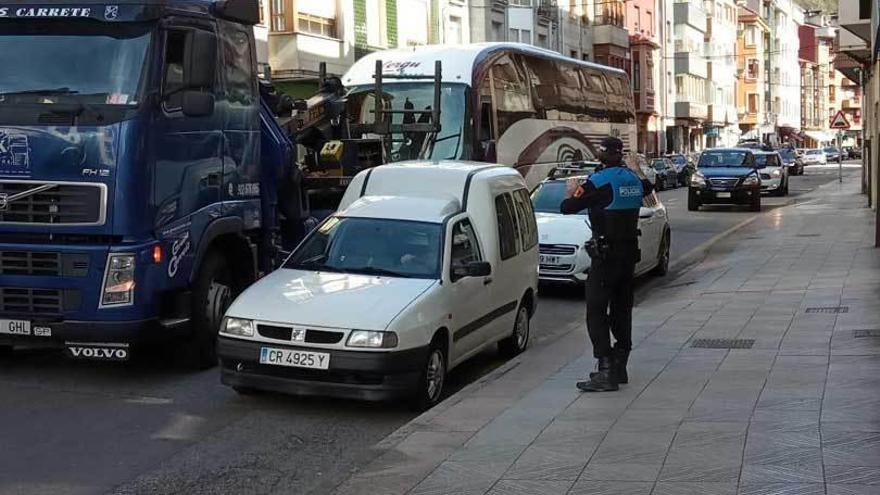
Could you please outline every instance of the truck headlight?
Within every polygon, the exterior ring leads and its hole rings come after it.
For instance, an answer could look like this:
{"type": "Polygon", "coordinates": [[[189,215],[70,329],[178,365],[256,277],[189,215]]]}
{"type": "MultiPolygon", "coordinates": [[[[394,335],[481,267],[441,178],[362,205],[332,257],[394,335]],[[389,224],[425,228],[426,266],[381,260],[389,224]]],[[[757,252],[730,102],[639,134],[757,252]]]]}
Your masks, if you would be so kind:
{"type": "Polygon", "coordinates": [[[349,335],[346,346],[351,347],[374,348],[392,348],[398,346],[398,336],[393,332],[353,330],[349,335]]]}
{"type": "Polygon", "coordinates": [[[232,317],[225,317],[221,325],[220,333],[230,335],[245,337],[254,337],[254,324],[252,320],[232,317]]]}
{"type": "Polygon", "coordinates": [[[759,178],[755,175],[749,175],[743,179],[742,184],[744,186],[752,186],[757,185],[760,183],[759,178]]]}
{"type": "Polygon", "coordinates": [[[135,254],[110,254],[108,260],[105,272],[102,291],[101,306],[116,306],[132,304],[135,285],[134,277],[135,267],[135,254]]]}
{"type": "Polygon", "coordinates": [[[780,177],[781,175],[781,171],[778,169],[774,169],[771,173],[772,176],[775,177],[780,177]]]}
{"type": "Polygon", "coordinates": [[[706,186],[706,181],[705,177],[701,174],[696,172],[691,175],[690,182],[691,186],[706,186]]]}

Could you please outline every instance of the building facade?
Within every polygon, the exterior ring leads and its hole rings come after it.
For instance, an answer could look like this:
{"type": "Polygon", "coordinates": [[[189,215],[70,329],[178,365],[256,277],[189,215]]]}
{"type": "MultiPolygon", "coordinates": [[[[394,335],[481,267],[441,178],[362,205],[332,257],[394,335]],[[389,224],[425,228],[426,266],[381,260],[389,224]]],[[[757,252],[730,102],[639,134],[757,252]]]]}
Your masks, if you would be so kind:
{"type": "Polygon", "coordinates": [[[739,124],[743,139],[763,139],[764,135],[773,132],[773,127],[769,123],[766,110],[766,87],[765,69],[766,63],[766,41],[769,35],[769,26],[759,12],[760,6],[759,2],[750,0],[747,4],[740,5],[738,9],[737,68],[737,97],[736,101],[739,124]]]}
{"type": "Polygon", "coordinates": [[[705,40],[707,25],[707,15],[701,0],[676,0],[673,6],[674,40],[675,106],[675,125],[673,137],[676,151],[683,152],[701,151],[704,147],[703,134],[703,127],[708,115],[708,110],[706,93],[707,87],[708,66],[705,54],[705,40]]]}
{"type": "Polygon", "coordinates": [[[800,65],[798,61],[798,54],[800,46],[798,25],[803,23],[803,10],[792,0],[773,0],[767,3],[768,23],[770,28],[768,49],[769,55],[768,76],[770,89],[768,97],[769,111],[769,119],[775,126],[775,137],[778,142],[795,142],[800,134],[801,107],[800,88],[800,65]]]}
{"type": "Polygon", "coordinates": [[[836,30],[830,24],[828,18],[820,13],[807,13],[803,26],[799,26],[799,55],[801,83],[801,128],[802,146],[812,148],[828,144],[835,138],[829,127],[831,117],[830,111],[829,90],[831,84],[830,69],[833,65],[832,60],[832,48],[836,30]]]}
{"type": "Polygon", "coordinates": [[[588,3],[580,0],[568,0],[559,4],[560,11],[559,15],[560,19],[561,53],[575,59],[589,61],[594,60],[592,28],[591,27],[594,9],[592,2],[588,3]]]}
{"type": "Polygon", "coordinates": [[[706,90],[707,106],[707,115],[704,127],[706,147],[733,146],[737,143],[740,133],[736,108],[736,74],[737,8],[734,0],[706,0],[704,4],[707,15],[705,38],[705,47],[707,62],[707,86],[706,90]]]}
{"type": "Polygon", "coordinates": [[[658,109],[658,84],[657,77],[659,73],[657,65],[660,48],[657,25],[657,0],[632,0],[627,5],[627,29],[629,33],[630,57],[631,64],[629,69],[637,118],[637,150],[650,156],[655,156],[664,152],[665,145],[661,132],[662,123],[658,109]]]}

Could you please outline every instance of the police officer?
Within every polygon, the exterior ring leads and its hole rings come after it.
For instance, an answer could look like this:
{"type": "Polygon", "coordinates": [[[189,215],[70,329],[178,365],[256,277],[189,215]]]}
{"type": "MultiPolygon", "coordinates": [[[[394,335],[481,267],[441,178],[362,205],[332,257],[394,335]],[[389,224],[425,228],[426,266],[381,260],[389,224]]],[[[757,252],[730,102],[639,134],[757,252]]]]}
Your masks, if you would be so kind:
{"type": "Polygon", "coordinates": [[[606,137],[600,143],[598,157],[603,167],[592,174],[584,184],[580,185],[577,179],[569,179],[567,186],[567,196],[560,206],[563,214],[575,214],[587,208],[593,237],[586,246],[592,260],[587,282],[587,326],[595,357],[598,361],[597,372],[591,373],[588,380],[576,383],[579,389],[586,392],[616,391],[619,383],[628,383],[626,368],[631,344],[634,269],[640,257],[638,246],[638,219],[643,197],[653,191],[653,186],[628,168],[623,161],[623,142],[615,137],[606,137]],[[612,348],[610,334],[614,335],[616,342],[612,348]]]}

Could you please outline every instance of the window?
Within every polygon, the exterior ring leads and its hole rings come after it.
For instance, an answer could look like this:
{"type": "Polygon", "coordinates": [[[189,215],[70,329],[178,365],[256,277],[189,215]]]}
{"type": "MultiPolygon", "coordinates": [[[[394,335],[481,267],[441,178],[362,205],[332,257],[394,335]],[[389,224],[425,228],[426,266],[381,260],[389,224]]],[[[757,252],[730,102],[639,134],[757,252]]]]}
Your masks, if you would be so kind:
{"type": "Polygon", "coordinates": [[[641,30],[640,15],[640,7],[636,6],[634,6],[635,16],[635,31],[638,32],[641,30]]]}
{"type": "Polygon", "coordinates": [[[577,56],[577,51],[575,50],[571,50],[570,53],[570,57],[575,59],[579,58],[577,56]]]}
{"type": "Polygon", "coordinates": [[[829,86],[828,91],[829,89],[829,101],[831,102],[835,102],[835,95],[836,97],[835,87],[833,86],[829,86]]]}
{"type": "Polygon", "coordinates": [[[256,80],[248,35],[242,31],[234,31],[228,36],[223,37],[224,54],[226,58],[224,68],[226,79],[226,87],[227,97],[230,102],[246,105],[252,104],[256,97],[254,84],[256,80]]]}
{"type": "Polygon", "coordinates": [[[520,42],[530,44],[532,43],[532,39],[531,32],[530,30],[520,30],[520,42]]]}
{"type": "Polygon", "coordinates": [[[457,16],[450,16],[449,21],[447,27],[447,43],[457,44],[461,44],[463,42],[462,35],[462,18],[457,16]]]}
{"type": "Polygon", "coordinates": [[[517,42],[519,41],[519,31],[516,29],[513,28],[509,29],[509,36],[508,41],[517,42]]]}
{"type": "Polygon", "coordinates": [[[491,25],[492,39],[494,41],[504,41],[502,34],[503,30],[503,23],[495,21],[492,21],[491,25]]]}
{"type": "Polygon", "coordinates": [[[298,32],[314,34],[332,38],[336,38],[336,19],[321,17],[301,12],[297,14],[297,28],[298,32]]]}
{"type": "Polygon", "coordinates": [[[758,95],[751,92],[748,96],[748,114],[757,114],[759,105],[758,95]]]}
{"type": "Polygon", "coordinates": [[[760,71],[760,65],[758,59],[747,59],[747,71],[746,78],[754,80],[758,78],[760,71]]]}
{"type": "Polygon", "coordinates": [[[383,12],[384,1],[376,0],[366,0],[365,6],[366,10],[365,15],[366,20],[367,42],[369,46],[378,47],[384,46],[384,35],[385,27],[383,21],[384,17],[383,12]]]}
{"type": "Polygon", "coordinates": [[[270,29],[275,32],[284,32],[293,26],[288,24],[288,16],[290,12],[288,9],[288,0],[271,0],[270,7],[270,29]]]}
{"type": "Polygon", "coordinates": [[[543,34],[538,34],[538,46],[546,48],[548,47],[547,42],[547,36],[543,34]]]}
{"type": "Polygon", "coordinates": [[[187,31],[177,30],[167,31],[166,37],[165,56],[165,66],[163,84],[163,94],[165,97],[165,108],[169,110],[179,109],[182,101],[182,93],[185,88],[184,65],[184,55],[187,35],[187,31]]]}
{"type": "Polygon", "coordinates": [[[632,82],[634,91],[640,91],[640,79],[641,75],[640,58],[640,54],[637,52],[633,52],[633,67],[632,82]]]}
{"type": "Polygon", "coordinates": [[[650,11],[646,11],[647,21],[647,27],[645,31],[648,36],[653,36],[654,32],[653,31],[654,24],[653,23],[653,13],[650,11]]]}
{"type": "Polygon", "coordinates": [[[510,194],[506,193],[495,197],[495,202],[496,216],[498,225],[499,245],[500,255],[502,260],[508,259],[518,254],[517,249],[517,240],[519,237],[518,227],[514,215],[513,203],[510,194]]]}
{"type": "Polygon", "coordinates": [[[514,123],[524,118],[529,118],[535,114],[528,85],[524,74],[519,64],[510,56],[504,56],[495,64],[489,72],[490,88],[481,89],[481,94],[490,94],[494,98],[497,123],[496,133],[500,136],[514,123]]]}
{"type": "Polygon", "coordinates": [[[465,219],[456,223],[453,228],[452,233],[450,257],[450,278],[453,283],[459,280],[461,276],[456,275],[456,268],[466,267],[469,263],[482,260],[477,239],[470,220],[465,219]]]}
{"type": "Polygon", "coordinates": [[[757,35],[755,26],[751,25],[747,25],[745,29],[745,44],[748,46],[755,46],[757,41],[757,35]]]}
{"type": "Polygon", "coordinates": [[[526,251],[530,249],[538,243],[538,234],[534,211],[532,205],[529,195],[526,189],[519,189],[513,193],[514,204],[520,228],[522,250],[526,251]]]}

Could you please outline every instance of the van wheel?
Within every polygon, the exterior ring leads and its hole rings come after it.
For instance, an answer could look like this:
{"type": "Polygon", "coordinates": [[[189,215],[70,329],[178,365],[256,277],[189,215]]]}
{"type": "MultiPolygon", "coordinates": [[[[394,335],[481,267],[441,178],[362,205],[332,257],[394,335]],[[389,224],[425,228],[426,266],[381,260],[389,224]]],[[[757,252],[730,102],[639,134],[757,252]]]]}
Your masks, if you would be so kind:
{"type": "Polygon", "coordinates": [[[658,256],[657,264],[653,271],[654,274],[658,276],[666,276],[669,270],[671,238],[668,230],[663,236],[658,256]]]}
{"type": "Polygon", "coordinates": [[[759,193],[754,193],[751,199],[750,206],[750,211],[757,212],[761,211],[761,198],[759,193]]]}
{"type": "Polygon", "coordinates": [[[527,348],[530,334],[530,317],[528,307],[524,304],[520,304],[516,317],[511,335],[498,343],[499,353],[506,358],[511,358],[521,353],[527,348]]]}
{"type": "Polygon", "coordinates": [[[200,268],[193,287],[192,298],[192,319],[191,324],[192,332],[182,350],[183,354],[182,359],[185,366],[195,369],[207,369],[217,364],[216,342],[222,318],[234,298],[234,277],[225,256],[216,251],[211,251],[206,256],[200,268]]]}
{"type": "Polygon", "coordinates": [[[434,406],[439,403],[443,395],[447,372],[447,357],[443,346],[437,337],[429,346],[429,352],[419,380],[413,395],[411,404],[413,408],[418,411],[424,411],[434,406]]]}
{"type": "Polygon", "coordinates": [[[695,192],[689,189],[688,194],[688,211],[699,211],[701,204],[695,192]]]}

